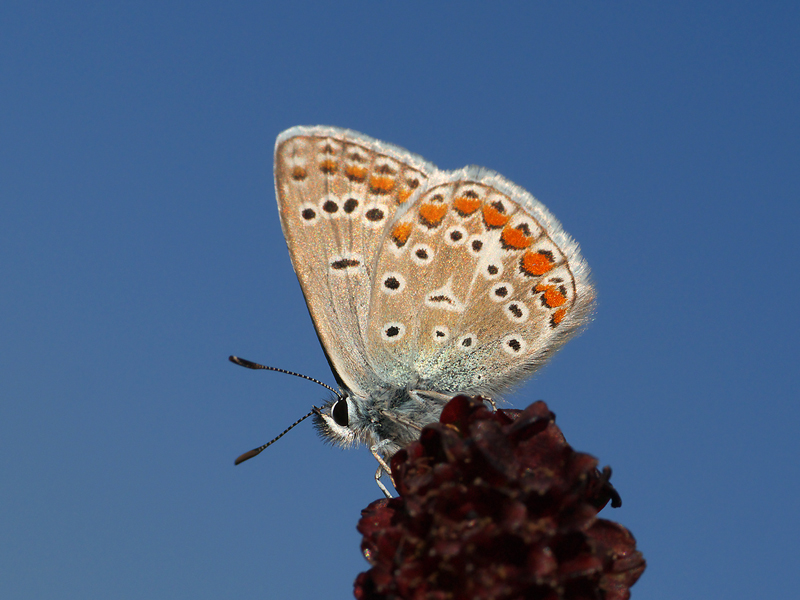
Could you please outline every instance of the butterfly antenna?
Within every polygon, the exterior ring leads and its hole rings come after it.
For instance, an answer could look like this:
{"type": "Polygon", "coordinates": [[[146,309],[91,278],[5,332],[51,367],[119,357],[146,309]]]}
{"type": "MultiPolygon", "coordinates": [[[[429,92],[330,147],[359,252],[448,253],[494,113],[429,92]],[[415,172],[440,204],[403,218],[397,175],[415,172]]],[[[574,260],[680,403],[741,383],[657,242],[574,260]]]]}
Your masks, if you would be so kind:
{"type": "Polygon", "coordinates": [[[310,412],[298,420],[273,439],[265,444],[241,455],[236,459],[234,464],[237,465],[257,455],[269,446],[278,440],[300,423],[307,418],[319,411],[318,407],[314,407],[310,412]]]}
{"type": "Polygon", "coordinates": [[[244,367],[255,370],[269,370],[291,375],[309,380],[331,391],[338,396],[341,396],[340,392],[328,385],[312,377],[283,369],[280,368],[267,366],[256,363],[234,356],[230,356],[229,360],[235,364],[244,367]]]}
{"type": "MultiPolygon", "coordinates": [[[[234,356],[230,356],[229,360],[237,365],[255,370],[269,370],[287,374],[306,379],[316,383],[329,390],[338,396],[342,395],[338,391],[324,383],[314,378],[305,375],[274,367],[267,366],[256,363],[234,356]]],[[[319,412],[318,407],[313,407],[311,411],[288,427],[280,434],[265,444],[241,455],[236,459],[234,464],[237,465],[247,460],[256,456],[269,446],[278,440],[300,423],[314,414],[319,412]]]]}

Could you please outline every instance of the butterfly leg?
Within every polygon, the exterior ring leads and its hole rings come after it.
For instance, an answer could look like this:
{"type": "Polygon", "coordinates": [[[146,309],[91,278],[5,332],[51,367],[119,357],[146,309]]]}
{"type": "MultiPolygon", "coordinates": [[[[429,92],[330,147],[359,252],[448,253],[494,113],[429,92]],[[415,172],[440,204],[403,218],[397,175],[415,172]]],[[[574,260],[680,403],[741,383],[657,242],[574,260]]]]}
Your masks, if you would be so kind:
{"type": "Polygon", "coordinates": [[[387,498],[391,498],[393,497],[381,480],[381,477],[384,471],[382,466],[379,466],[375,474],[375,479],[378,486],[387,498]]]}
{"type": "Polygon", "coordinates": [[[369,449],[379,464],[379,466],[375,474],[375,479],[378,486],[383,492],[387,498],[392,498],[392,495],[381,481],[381,477],[384,472],[389,475],[390,480],[392,481],[392,485],[396,485],[391,474],[391,470],[384,458],[379,453],[380,448],[387,442],[385,441],[374,445],[369,449]]]}
{"type": "Polygon", "coordinates": [[[410,397],[417,401],[419,404],[423,405],[427,404],[432,400],[438,405],[443,405],[450,401],[454,396],[454,394],[450,394],[442,393],[431,390],[421,390],[413,389],[408,392],[410,397]]]}

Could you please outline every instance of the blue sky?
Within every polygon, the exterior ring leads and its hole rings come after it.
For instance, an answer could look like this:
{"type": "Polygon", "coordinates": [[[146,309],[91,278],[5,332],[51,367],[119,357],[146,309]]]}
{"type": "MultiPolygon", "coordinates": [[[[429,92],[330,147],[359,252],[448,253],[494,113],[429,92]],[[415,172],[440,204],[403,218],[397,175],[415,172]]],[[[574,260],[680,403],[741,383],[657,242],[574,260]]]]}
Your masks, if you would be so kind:
{"type": "Polygon", "coordinates": [[[323,389],[297,378],[243,370],[226,361],[230,353],[334,382],[311,325],[277,220],[271,166],[274,137],[289,126],[323,124],[347,127],[407,148],[447,170],[474,163],[497,170],[544,202],[578,241],[593,271],[600,299],[594,323],[509,401],[518,408],[544,398],[573,446],[612,466],[624,507],[602,513],[631,529],[649,563],[633,598],[792,598],[798,587],[800,464],[798,389],[799,112],[800,8],[789,2],[403,3],[8,3],[0,9],[0,416],[0,596],[4,598],[348,598],[357,572],[366,569],[355,528],[361,509],[379,496],[368,451],[331,449],[304,423],[256,459],[234,468],[235,456],[270,439],[326,395],[323,389]]]}

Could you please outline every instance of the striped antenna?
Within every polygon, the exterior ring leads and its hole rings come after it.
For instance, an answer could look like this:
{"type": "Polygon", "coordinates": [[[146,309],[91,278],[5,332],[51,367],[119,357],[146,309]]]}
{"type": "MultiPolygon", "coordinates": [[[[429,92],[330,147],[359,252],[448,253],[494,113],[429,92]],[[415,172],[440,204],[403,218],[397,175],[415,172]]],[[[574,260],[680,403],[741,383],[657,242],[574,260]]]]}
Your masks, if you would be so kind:
{"type": "MultiPolygon", "coordinates": [[[[229,360],[235,364],[244,367],[255,370],[267,370],[274,371],[306,379],[314,382],[331,391],[338,396],[341,396],[339,392],[330,386],[314,378],[304,375],[279,368],[267,366],[256,363],[234,356],[230,356],[229,360]]],[[[314,414],[318,414],[320,411],[317,407],[313,407],[311,411],[288,427],[280,434],[265,444],[241,455],[236,459],[234,464],[237,465],[247,460],[256,456],[269,446],[281,438],[293,428],[306,419],[314,414]]]]}

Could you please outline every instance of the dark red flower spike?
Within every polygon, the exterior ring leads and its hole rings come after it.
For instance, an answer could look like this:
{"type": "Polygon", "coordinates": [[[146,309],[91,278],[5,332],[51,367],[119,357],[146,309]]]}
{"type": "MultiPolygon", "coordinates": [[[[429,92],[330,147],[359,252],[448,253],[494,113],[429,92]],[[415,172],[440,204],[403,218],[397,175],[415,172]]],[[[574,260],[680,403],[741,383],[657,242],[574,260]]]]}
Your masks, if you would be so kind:
{"type": "Polygon", "coordinates": [[[391,461],[392,474],[401,497],[376,501],[364,510],[357,528],[363,536],[362,549],[372,567],[357,577],[354,595],[360,600],[397,599],[589,599],[622,600],[630,597],[629,587],[641,576],[646,564],[631,534],[624,527],[596,516],[606,503],[619,506],[619,496],[609,482],[611,469],[597,470],[597,459],[569,447],[546,404],[538,401],[524,410],[489,410],[481,399],[458,396],[446,405],[438,423],[424,427],[419,440],[396,453],[391,461]]]}

